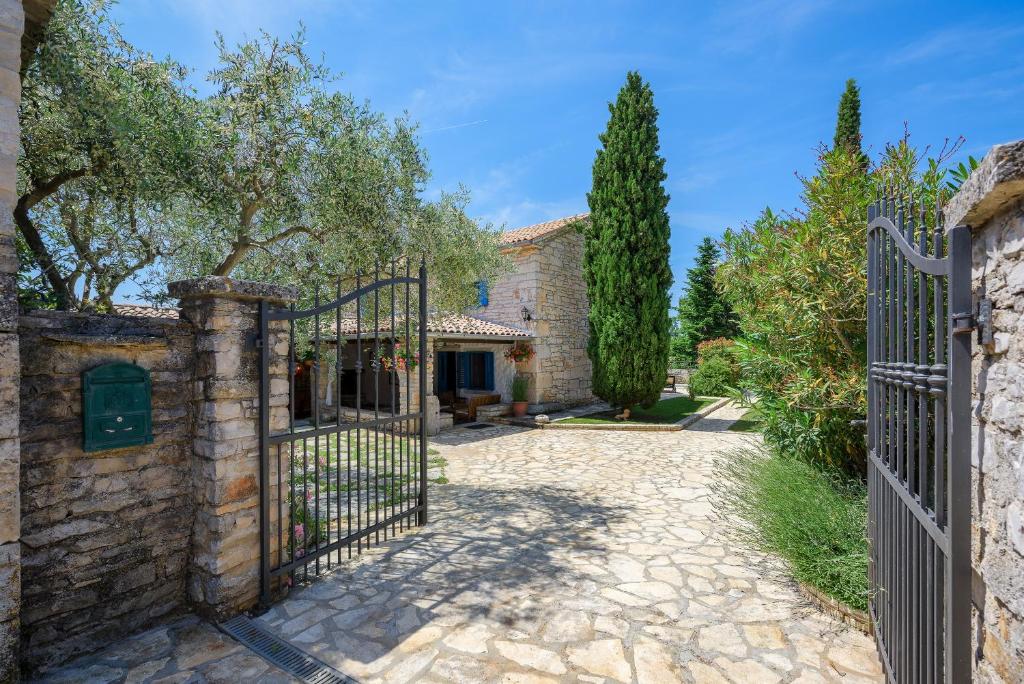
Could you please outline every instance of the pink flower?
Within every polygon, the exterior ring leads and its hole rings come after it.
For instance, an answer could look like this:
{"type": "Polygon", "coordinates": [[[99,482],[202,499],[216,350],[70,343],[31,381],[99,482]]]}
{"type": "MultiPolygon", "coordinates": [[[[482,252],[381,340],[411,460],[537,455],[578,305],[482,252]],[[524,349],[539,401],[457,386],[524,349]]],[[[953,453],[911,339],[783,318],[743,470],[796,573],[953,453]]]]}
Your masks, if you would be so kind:
{"type": "Polygon", "coordinates": [[[301,523],[294,526],[294,536],[300,539],[304,537],[304,525],[301,523]]]}

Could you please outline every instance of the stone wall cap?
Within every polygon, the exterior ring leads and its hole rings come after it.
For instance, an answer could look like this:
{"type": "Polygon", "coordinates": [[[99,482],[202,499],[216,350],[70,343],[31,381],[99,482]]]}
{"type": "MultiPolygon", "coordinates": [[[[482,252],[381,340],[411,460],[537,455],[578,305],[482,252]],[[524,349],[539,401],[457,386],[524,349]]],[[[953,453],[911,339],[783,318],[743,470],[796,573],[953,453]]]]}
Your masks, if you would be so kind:
{"type": "Polygon", "coordinates": [[[958,225],[968,225],[976,229],[1014,202],[1024,198],[1024,139],[992,147],[944,209],[944,217],[947,230],[958,225]]]}
{"type": "Polygon", "coordinates": [[[297,287],[272,284],[256,281],[240,280],[222,276],[206,276],[198,278],[176,281],[168,284],[169,295],[182,299],[214,297],[243,300],[267,300],[274,303],[291,303],[298,300],[299,292],[297,287]]]}

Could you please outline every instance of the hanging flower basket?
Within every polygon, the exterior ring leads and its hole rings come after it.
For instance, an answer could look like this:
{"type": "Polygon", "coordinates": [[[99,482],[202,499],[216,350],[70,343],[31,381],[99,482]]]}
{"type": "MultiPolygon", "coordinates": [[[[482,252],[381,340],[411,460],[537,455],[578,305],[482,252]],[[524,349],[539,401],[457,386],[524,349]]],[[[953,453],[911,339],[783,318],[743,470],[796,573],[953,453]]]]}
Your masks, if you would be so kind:
{"type": "Polygon", "coordinates": [[[504,355],[507,360],[511,362],[516,363],[531,360],[536,353],[530,343],[525,341],[516,341],[510,348],[505,351],[504,355]]]}

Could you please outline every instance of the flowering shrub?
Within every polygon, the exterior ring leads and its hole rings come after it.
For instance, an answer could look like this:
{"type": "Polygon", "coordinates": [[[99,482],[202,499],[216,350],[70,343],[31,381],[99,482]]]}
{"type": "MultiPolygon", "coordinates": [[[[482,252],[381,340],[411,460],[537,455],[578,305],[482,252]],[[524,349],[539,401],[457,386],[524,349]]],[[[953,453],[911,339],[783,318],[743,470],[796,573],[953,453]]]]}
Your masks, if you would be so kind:
{"type": "Polygon", "coordinates": [[[420,361],[420,355],[418,351],[409,349],[402,343],[395,343],[393,349],[395,354],[385,353],[379,357],[380,364],[387,370],[392,370],[395,368],[400,371],[416,369],[420,361]]]}
{"type": "Polygon", "coordinates": [[[535,351],[530,343],[525,341],[516,341],[510,348],[505,351],[504,355],[507,360],[514,363],[530,360],[535,355],[535,351]]]}
{"type": "Polygon", "coordinates": [[[320,543],[328,541],[328,519],[317,520],[315,516],[315,505],[313,501],[313,492],[307,490],[304,498],[297,494],[291,501],[291,507],[293,526],[290,531],[288,549],[291,553],[292,558],[300,558],[305,556],[307,549],[314,548],[320,543]]]}

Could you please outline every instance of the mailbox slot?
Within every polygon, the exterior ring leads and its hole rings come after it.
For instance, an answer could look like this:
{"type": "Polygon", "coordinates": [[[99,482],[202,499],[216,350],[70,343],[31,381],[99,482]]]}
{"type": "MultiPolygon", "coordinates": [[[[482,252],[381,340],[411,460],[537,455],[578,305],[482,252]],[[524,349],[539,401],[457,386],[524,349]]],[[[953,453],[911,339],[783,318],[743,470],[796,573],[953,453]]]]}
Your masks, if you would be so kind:
{"type": "Polygon", "coordinates": [[[120,362],[99,366],[83,373],[83,450],[87,452],[153,443],[151,409],[151,379],[148,371],[134,364],[120,362]]]}

